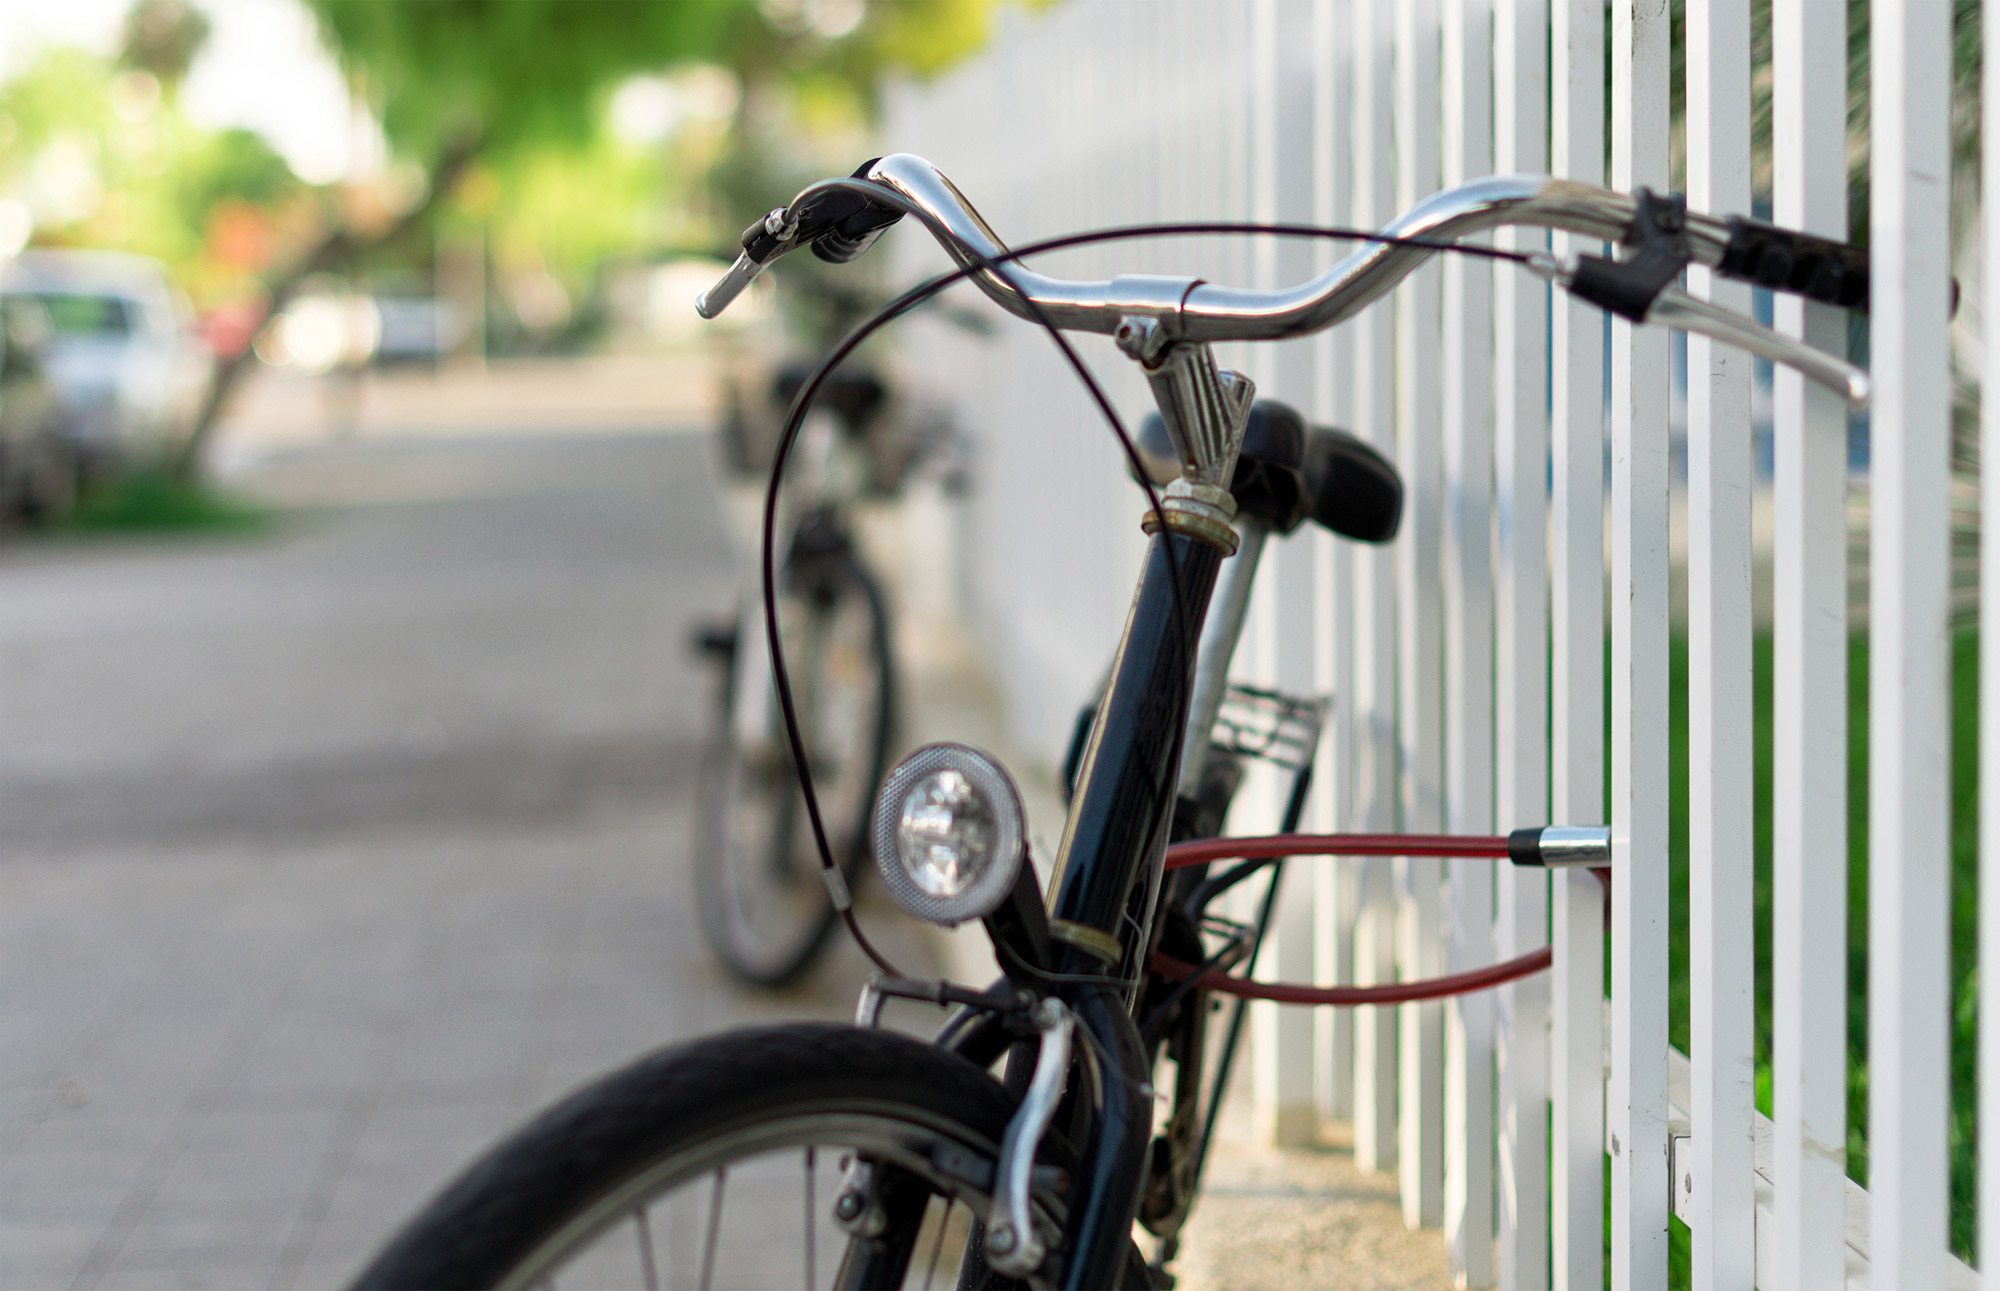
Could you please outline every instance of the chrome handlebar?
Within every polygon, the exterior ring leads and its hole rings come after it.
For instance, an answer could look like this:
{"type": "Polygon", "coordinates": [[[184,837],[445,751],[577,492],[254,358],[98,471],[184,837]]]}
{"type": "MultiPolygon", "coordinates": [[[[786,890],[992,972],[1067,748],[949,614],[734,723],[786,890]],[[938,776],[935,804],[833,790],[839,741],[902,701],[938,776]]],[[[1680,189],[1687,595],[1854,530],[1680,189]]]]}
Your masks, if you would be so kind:
{"type": "MultiPolygon", "coordinates": [[[[952,182],[926,160],[906,153],[875,160],[860,176],[896,196],[890,204],[920,217],[945,250],[992,300],[1019,317],[1069,330],[1112,334],[1133,317],[1151,320],[1162,343],[1272,340],[1301,336],[1344,322],[1384,296],[1440,248],[1406,241],[1366,242],[1319,276],[1295,287],[1273,290],[1233,288],[1185,277],[1125,275],[1098,282],[1052,278],[1016,262],[994,268],[1010,251],[952,182]]],[[[1506,225],[1542,227],[1607,242],[1623,242],[1633,226],[1638,204],[1632,196],[1566,180],[1514,174],[1487,178],[1434,194],[1380,230],[1385,237],[1444,244],[1506,225]]],[[[1645,321],[1704,334],[1794,369],[1857,404],[1866,403],[1869,385],[1865,371],[1750,320],[1670,287],[1659,294],[1645,321]]],[[[1720,265],[1731,234],[1727,222],[1691,213],[1685,219],[1688,250],[1696,263],[1720,265]]],[[[710,318],[761,268],[747,252],[697,307],[710,318]]],[[[1529,266],[1541,276],[1567,289],[1576,267],[1539,255],[1529,266]]],[[[796,211],[822,193],[853,187],[853,180],[834,180],[804,190],[789,209],[796,211]]]]}

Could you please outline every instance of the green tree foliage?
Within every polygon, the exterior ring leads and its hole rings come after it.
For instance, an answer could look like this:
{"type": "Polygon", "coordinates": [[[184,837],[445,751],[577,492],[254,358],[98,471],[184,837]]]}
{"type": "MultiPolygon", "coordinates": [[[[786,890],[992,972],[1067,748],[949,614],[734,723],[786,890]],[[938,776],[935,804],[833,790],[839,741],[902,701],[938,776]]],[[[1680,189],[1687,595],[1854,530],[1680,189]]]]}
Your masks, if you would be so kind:
{"type": "Polygon", "coordinates": [[[201,141],[172,173],[178,200],[187,212],[208,212],[224,201],[233,200],[267,207],[295,193],[301,184],[288,165],[255,131],[231,127],[201,141]]]}
{"type": "Polygon", "coordinates": [[[677,206],[665,188],[674,176],[670,165],[600,135],[577,148],[538,147],[519,151],[491,168],[495,195],[490,210],[478,214],[491,230],[492,254],[501,265],[538,263],[576,284],[607,260],[686,240],[686,231],[676,218],[677,206]]]}
{"type": "Polygon", "coordinates": [[[674,3],[627,3],[622,0],[433,0],[416,4],[379,0],[308,0],[335,55],[370,101],[378,106],[390,140],[416,157],[430,157],[449,141],[475,133],[489,153],[536,141],[583,146],[599,123],[606,88],[625,77],[697,58],[715,59],[728,51],[734,34],[759,21],[748,0],[686,0],[674,3]]]}
{"type": "MultiPolygon", "coordinates": [[[[935,75],[983,45],[1001,0],[850,0],[862,20],[836,35],[823,34],[814,17],[840,7],[829,0],[675,0],[665,3],[632,3],[628,0],[432,0],[418,5],[387,0],[304,0],[320,20],[323,36],[363,96],[377,108],[392,144],[413,158],[432,157],[446,142],[477,137],[483,158],[540,148],[588,149],[601,127],[609,93],[625,79],[699,61],[729,68],[748,87],[775,85],[808,115],[866,118],[884,74],[935,75]]],[[[1044,8],[1051,0],[1011,0],[1030,9],[1044,8]]]]}
{"type": "Polygon", "coordinates": [[[79,49],[58,46],[42,54],[0,88],[0,111],[6,114],[4,127],[0,127],[0,176],[5,176],[60,133],[100,133],[109,117],[108,80],[102,62],[79,49]]]}
{"type": "MultiPolygon", "coordinates": [[[[376,110],[394,149],[423,166],[429,181],[419,205],[371,229],[351,220],[329,219],[318,242],[266,278],[264,296],[274,312],[313,274],[340,266],[351,269],[412,231],[467,219],[495,233],[498,249],[520,248],[539,270],[553,250],[559,259],[613,254],[618,246],[661,246],[663,227],[641,228],[642,211],[617,212],[616,196],[644,195],[649,188],[643,160],[601,152],[606,105],[619,83],[697,62],[730,68],[742,88],[732,147],[654,160],[653,173],[682,183],[681,211],[703,208],[708,166],[726,152],[747,151],[752,105],[773,100],[764,87],[783,82],[812,92],[790,95],[795,103],[845,102],[865,112],[878,77],[888,68],[930,74],[978,46],[999,0],[686,0],[426,0],[304,0],[355,89],[376,110]],[[535,228],[570,230],[563,237],[533,246],[535,228]],[[490,229],[496,211],[505,208],[504,228],[490,229]]],[[[193,471],[216,415],[249,361],[246,353],[224,364],[180,463],[181,470],[193,471]]]]}
{"type": "Polygon", "coordinates": [[[244,241],[268,241],[270,226],[286,219],[305,191],[286,163],[257,135],[238,129],[211,134],[192,127],[166,98],[151,71],[125,70],[75,47],[53,47],[0,87],[0,196],[26,200],[35,214],[38,242],[107,247],[156,256],[167,262],[200,303],[211,303],[240,293],[266,262],[244,241]],[[236,239],[215,237],[218,210],[234,212],[236,239]]]}
{"type": "MultiPolygon", "coordinates": [[[[927,0],[923,3],[876,4],[866,28],[872,58],[878,66],[902,71],[921,78],[936,76],[983,46],[990,37],[994,15],[1003,7],[1004,0],[927,0]]],[[[1054,0],[1018,0],[1020,7],[1031,10],[1048,9],[1054,0]]]]}

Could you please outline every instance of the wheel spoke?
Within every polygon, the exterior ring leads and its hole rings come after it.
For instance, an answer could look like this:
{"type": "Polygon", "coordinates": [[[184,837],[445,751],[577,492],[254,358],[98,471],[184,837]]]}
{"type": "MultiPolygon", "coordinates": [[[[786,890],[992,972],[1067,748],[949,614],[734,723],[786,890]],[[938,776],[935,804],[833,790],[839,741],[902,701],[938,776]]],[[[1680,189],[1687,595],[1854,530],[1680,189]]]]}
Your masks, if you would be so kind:
{"type": "Polygon", "coordinates": [[[923,1286],[923,1291],[930,1291],[938,1264],[955,1201],[947,1196],[944,1200],[944,1208],[940,1215],[923,1286]]]}
{"type": "Polygon", "coordinates": [[[712,1281],[716,1248],[718,1243],[727,1167],[717,1168],[712,1194],[710,1214],[702,1259],[702,1270],[699,1286],[701,1291],[710,1291],[712,1281]]]}
{"type": "Polygon", "coordinates": [[[642,1205],[635,1213],[634,1218],[636,1223],[646,1291],[659,1291],[659,1280],[651,1231],[648,1208],[642,1205]]]}
{"type": "Polygon", "coordinates": [[[805,1227],[804,1262],[806,1291],[812,1291],[816,1275],[815,1249],[816,1215],[814,1196],[816,1160],[814,1147],[809,1145],[805,1148],[804,1181],[805,1227]]]}

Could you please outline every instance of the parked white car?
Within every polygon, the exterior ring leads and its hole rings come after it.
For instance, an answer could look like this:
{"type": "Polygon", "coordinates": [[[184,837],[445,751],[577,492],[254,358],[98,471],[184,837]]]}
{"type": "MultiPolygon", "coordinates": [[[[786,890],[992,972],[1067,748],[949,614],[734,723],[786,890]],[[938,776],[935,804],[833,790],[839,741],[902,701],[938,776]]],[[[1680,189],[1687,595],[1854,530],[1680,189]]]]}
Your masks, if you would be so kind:
{"type": "Polygon", "coordinates": [[[214,356],[195,330],[193,310],[158,261],[135,255],[101,251],[31,250],[0,266],[0,296],[33,298],[46,314],[51,331],[42,362],[64,403],[79,469],[87,476],[162,450],[187,432],[213,377],[214,356]]]}

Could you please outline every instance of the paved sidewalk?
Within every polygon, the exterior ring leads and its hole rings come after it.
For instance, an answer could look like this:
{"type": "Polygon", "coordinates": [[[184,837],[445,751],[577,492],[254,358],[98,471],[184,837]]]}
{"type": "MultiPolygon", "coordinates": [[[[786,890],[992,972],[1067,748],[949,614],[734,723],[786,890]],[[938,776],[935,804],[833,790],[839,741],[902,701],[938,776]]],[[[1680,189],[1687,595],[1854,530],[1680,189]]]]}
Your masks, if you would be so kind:
{"type": "Polygon", "coordinates": [[[369,369],[332,375],[306,375],[259,366],[235,394],[218,434],[215,457],[226,463],[276,445],[311,447],[331,441],[390,436],[537,434],[557,425],[570,432],[650,431],[668,425],[711,426],[722,405],[714,353],[697,346],[635,353],[511,359],[369,369]]]}
{"type": "Polygon", "coordinates": [[[1298,1288],[1340,1288],[1344,1291],[1418,1291],[1451,1287],[1453,1282],[1443,1236],[1436,1230],[1409,1230],[1403,1225],[1397,1177],[1363,1172],[1354,1163],[1349,1126],[1331,1126],[1318,1148],[1277,1150],[1253,1141],[1245,1080],[1237,1080],[1207,1168],[1202,1196],[1188,1226],[1177,1264],[1180,1291],[1291,1291],[1298,1288]]]}
{"type": "MultiPolygon", "coordinates": [[[[323,1287],[341,1284],[401,1217],[507,1126],[578,1081],[660,1044],[757,1017],[846,1015],[863,974],[846,947],[806,993],[775,999],[743,993],[719,977],[696,933],[686,874],[691,784],[708,683],[683,646],[690,621],[730,606],[733,590],[698,434],[544,437],[515,429],[507,435],[298,448],[264,460],[239,483],[296,505],[270,535],[145,541],[8,542],[0,559],[0,1287],[323,1287]]],[[[878,919],[900,958],[921,962],[928,942],[878,919]]]]}
{"type": "MultiPolygon", "coordinates": [[[[734,587],[698,433],[545,436],[516,426],[501,434],[294,446],[257,459],[237,483],[286,509],[275,532],[246,538],[5,544],[0,559],[0,1287],[339,1286],[401,1217],[503,1130],[573,1084],[659,1044],[760,1017],[847,1015],[864,968],[845,942],[804,992],[776,999],[735,990],[714,968],[695,928],[686,875],[691,780],[709,690],[683,645],[690,621],[729,607],[734,587]]],[[[1443,1285],[1442,1241],[1402,1230],[1392,1179],[1360,1176],[1341,1152],[1273,1153],[1248,1144],[1246,1113],[1231,1116],[1180,1264],[1184,1287],[1443,1285]]],[[[1000,747],[997,701],[967,658],[908,613],[909,739],[957,737],[1000,747]]],[[[868,923],[900,963],[924,964],[937,943],[879,904],[868,923]]],[[[1062,825],[1046,772],[1019,761],[1044,852],[1062,825]]],[[[947,955],[976,981],[983,947],[947,955]]]]}

